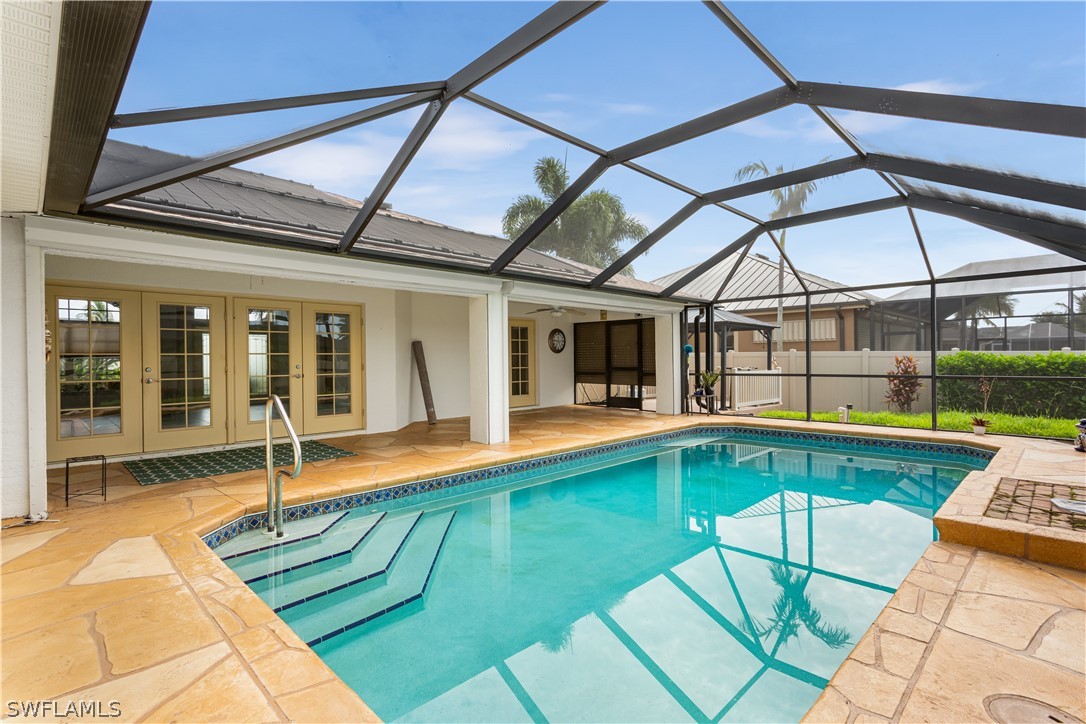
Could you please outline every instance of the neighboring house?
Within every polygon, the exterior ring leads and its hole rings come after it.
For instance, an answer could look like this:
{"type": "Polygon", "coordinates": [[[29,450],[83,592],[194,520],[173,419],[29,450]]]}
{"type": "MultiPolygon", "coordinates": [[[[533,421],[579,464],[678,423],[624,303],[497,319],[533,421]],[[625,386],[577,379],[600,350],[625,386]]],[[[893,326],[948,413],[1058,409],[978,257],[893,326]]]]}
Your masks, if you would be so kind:
{"type": "MultiPolygon", "coordinates": [[[[880,298],[863,292],[839,291],[844,285],[800,270],[801,277],[812,293],[812,351],[857,350],[869,345],[870,334],[867,328],[865,314],[880,298]]],[[[778,262],[759,254],[747,255],[735,274],[730,274],[739,254],[734,254],[721,262],[682,289],[678,295],[713,299],[723,282],[731,275],[727,291],[722,299],[741,299],[774,295],[779,292],[778,262]]],[[[772,334],[783,334],[784,349],[805,349],[805,318],[803,288],[790,271],[785,269],[783,294],[798,294],[784,299],[783,329],[772,334]]],[[[718,307],[764,322],[776,325],[777,306],[774,300],[753,299],[748,301],[722,302],[718,307]]],[[[744,330],[730,334],[729,348],[738,352],[766,351],[766,337],[762,331],[744,330]]],[[[654,284],[665,286],[689,271],[690,267],[654,280],[654,284]]]]}
{"type": "MultiPolygon", "coordinates": [[[[948,281],[937,286],[938,299],[936,313],[939,329],[939,349],[948,350],[955,348],[992,351],[1009,350],[1047,351],[1070,347],[1076,350],[1086,349],[1086,335],[1077,331],[1070,334],[1067,325],[1031,322],[1010,312],[979,315],[975,311],[981,303],[990,308],[999,306],[998,301],[1004,297],[1018,297],[1021,302],[1029,299],[1027,292],[1056,293],[1074,306],[1072,295],[1086,288],[1086,272],[1073,269],[1079,262],[1060,254],[1043,254],[1032,256],[971,262],[939,275],[939,279],[964,281],[948,281]],[[1052,270],[1046,274],[1023,274],[1035,270],[1052,270]]],[[[924,284],[908,288],[884,300],[878,307],[878,313],[897,320],[897,329],[888,329],[887,337],[895,340],[893,349],[917,349],[917,340],[923,341],[930,322],[930,285],[924,284]]]]}

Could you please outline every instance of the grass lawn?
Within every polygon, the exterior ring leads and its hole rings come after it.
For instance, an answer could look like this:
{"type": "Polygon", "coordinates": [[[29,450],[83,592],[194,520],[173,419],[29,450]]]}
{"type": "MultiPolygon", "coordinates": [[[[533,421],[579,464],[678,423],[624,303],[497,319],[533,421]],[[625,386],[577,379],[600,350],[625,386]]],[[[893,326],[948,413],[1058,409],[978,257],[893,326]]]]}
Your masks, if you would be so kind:
{"type": "MultiPolygon", "coordinates": [[[[993,434],[1013,434],[1072,439],[1076,435],[1075,420],[1020,416],[990,412],[984,416],[989,422],[988,431],[993,434]]],[[[923,429],[931,429],[931,413],[864,412],[853,410],[850,419],[852,423],[923,429]]],[[[971,420],[975,413],[945,410],[938,414],[939,430],[972,431],[971,420]]],[[[759,417],[782,419],[804,420],[806,416],[802,411],[776,410],[759,413],[759,417]]],[[[815,411],[812,416],[813,420],[824,422],[838,422],[837,411],[815,411]]]]}

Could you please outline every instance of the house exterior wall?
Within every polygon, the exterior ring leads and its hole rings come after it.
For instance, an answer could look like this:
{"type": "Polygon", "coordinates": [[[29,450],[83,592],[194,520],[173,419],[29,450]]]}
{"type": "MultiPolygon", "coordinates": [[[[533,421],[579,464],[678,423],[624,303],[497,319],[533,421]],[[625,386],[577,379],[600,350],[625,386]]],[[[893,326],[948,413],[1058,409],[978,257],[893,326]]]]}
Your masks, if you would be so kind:
{"type": "MultiPolygon", "coordinates": [[[[844,308],[840,311],[843,316],[843,322],[838,319],[836,309],[812,309],[812,320],[837,320],[836,339],[812,342],[812,351],[856,351],[855,320],[855,308],[844,308]]],[[[752,331],[742,331],[735,334],[735,352],[764,352],[766,348],[764,339],[760,333],[752,331]]],[[[762,321],[776,323],[776,311],[750,313],[744,311],[744,315],[762,321]]],[[[806,318],[803,310],[792,311],[787,309],[783,316],[785,322],[794,321],[802,323],[806,318]]],[[[794,349],[801,350],[805,349],[805,343],[800,340],[786,341],[784,343],[784,350],[794,349]]],[[[775,330],[774,347],[776,347],[776,336],[779,332],[775,330]]]]}
{"type": "MultiPolygon", "coordinates": [[[[440,420],[470,415],[469,374],[468,360],[469,349],[468,298],[433,294],[411,294],[411,323],[409,337],[406,342],[410,352],[411,342],[422,341],[435,410],[440,420]]],[[[427,420],[416,363],[411,352],[409,386],[411,421],[427,420]]]]}

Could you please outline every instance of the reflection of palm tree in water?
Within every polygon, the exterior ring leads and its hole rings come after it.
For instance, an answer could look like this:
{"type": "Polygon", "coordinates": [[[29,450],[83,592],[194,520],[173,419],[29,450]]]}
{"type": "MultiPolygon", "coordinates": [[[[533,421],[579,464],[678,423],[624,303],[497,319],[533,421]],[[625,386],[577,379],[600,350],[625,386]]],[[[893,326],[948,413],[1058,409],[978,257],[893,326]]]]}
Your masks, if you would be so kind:
{"type": "Polygon", "coordinates": [[[780,590],[773,604],[773,615],[765,627],[755,622],[741,626],[747,633],[759,638],[767,638],[776,631],[780,634],[770,655],[775,655],[778,649],[790,639],[797,637],[802,627],[832,649],[841,648],[849,643],[850,633],[846,628],[822,623],[822,613],[814,607],[809,595],[805,594],[806,577],[798,572],[792,572],[787,566],[774,562],[770,567],[771,577],[780,590]]]}
{"type": "MultiPolygon", "coordinates": [[[[547,653],[556,654],[569,649],[572,644],[572,636],[576,621],[565,625],[560,629],[554,631],[540,639],[539,643],[547,653]]],[[[595,610],[609,612],[624,602],[625,594],[619,594],[602,602],[595,610]]]]}

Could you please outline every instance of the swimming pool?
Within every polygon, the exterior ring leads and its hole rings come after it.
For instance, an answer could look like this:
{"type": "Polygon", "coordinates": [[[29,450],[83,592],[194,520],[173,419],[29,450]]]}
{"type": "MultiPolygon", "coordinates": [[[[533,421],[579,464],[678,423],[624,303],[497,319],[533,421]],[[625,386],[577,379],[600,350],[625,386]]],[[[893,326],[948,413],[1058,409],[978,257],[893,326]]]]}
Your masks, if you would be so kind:
{"type": "Polygon", "coordinates": [[[968,471],[985,467],[987,454],[968,448],[705,428],[641,444],[581,455],[556,466],[524,466],[509,474],[454,487],[385,500],[294,522],[293,543],[250,553],[252,533],[221,543],[216,550],[383,719],[413,721],[580,721],[799,720],[935,535],[931,517],[968,471]]]}

